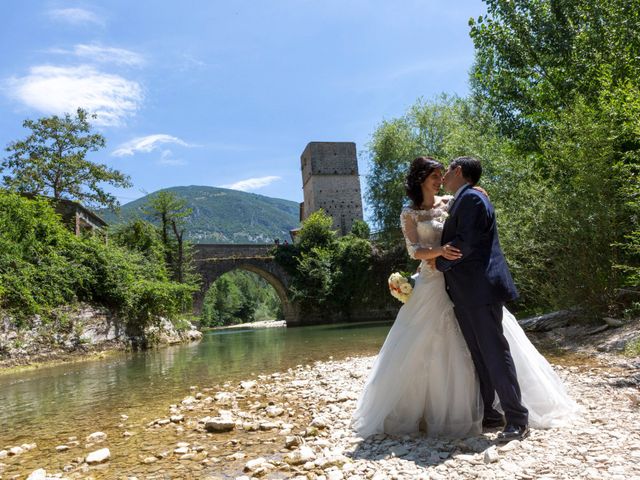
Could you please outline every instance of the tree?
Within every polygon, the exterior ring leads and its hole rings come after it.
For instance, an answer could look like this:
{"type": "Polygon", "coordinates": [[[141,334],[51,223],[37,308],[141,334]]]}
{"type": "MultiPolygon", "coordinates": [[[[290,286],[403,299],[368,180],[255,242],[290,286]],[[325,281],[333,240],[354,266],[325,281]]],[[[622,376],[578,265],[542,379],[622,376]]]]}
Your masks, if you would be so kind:
{"type": "Polygon", "coordinates": [[[487,5],[487,15],[470,20],[471,34],[476,50],[476,59],[472,74],[472,89],[476,97],[498,121],[504,133],[520,140],[526,148],[536,148],[546,125],[570,105],[578,94],[588,103],[597,103],[603,90],[609,90],[609,79],[617,86],[630,79],[637,87],[640,77],[640,58],[637,54],[640,49],[640,2],[636,0],[494,0],[484,0],[487,5]]]}
{"type": "Polygon", "coordinates": [[[372,208],[374,222],[378,230],[390,237],[390,240],[396,241],[400,226],[399,215],[406,198],[404,186],[405,177],[411,162],[415,157],[426,155],[445,160],[448,156],[447,139],[467,122],[470,115],[470,107],[467,101],[456,97],[441,95],[432,100],[418,99],[402,117],[383,122],[375,131],[368,146],[370,169],[367,179],[366,199],[372,208]]]}
{"type": "Polygon", "coordinates": [[[370,230],[369,226],[365,221],[361,220],[357,220],[353,222],[351,230],[351,234],[356,237],[367,240],[370,238],[370,230]]]}
{"type": "Polygon", "coordinates": [[[118,204],[117,199],[102,188],[103,183],[126,188],[131,186],[129,177],[105,165],[92,162],[86,159],[88,152],[96,151],[105,146],[105,139],[101,134],[91,133],[90,116],[85,110],[78,109],[75,118],[68,114],[63,117],[54,116],[25,121],[22,125],[32,131],[26,139],[10,143],[6,149],[10,155],[2,161],[2,168],[7,172],[3,177],[4,185],[15,192],[50,196],[57,200],[64,198],[76,200],[89,205],[115,208],[118,204]]]}
{"type": "Polygon", "coordinates": [[[181,283],[185,281],[191,260],[190,249],[184,237],[185,230],[184,221],[192,213],[192,209],[187,207],[186,200],[170,191],[165,190],[159,192],[150,199],[144,212],[160,221],[160,232],[163,244],[165,245],[166,261],[172,270],[177,281],[181,283]],[[172,232],[173,237],[169,236],[172,232]]]}
{"type": "Polygon", "coordinates": [[[573,0],[486,0],[488,15],[469,22],[477,56],[472,78],[474,97],[481,109],[492,116],[499,131],[514,141],[513,157],[499,161],[500,182],[494,184],[503,194],[514,193],[510,202],[503,203],[502,216],[510,226],[505,237],[505,250],[510,248],[521,283],[538,305],[554,308],[570,306],[584,307],[594,313],[619,314],[619,287],[636,285],[640,263],[640,59],[640,2],[636,0],[573,0]]]}

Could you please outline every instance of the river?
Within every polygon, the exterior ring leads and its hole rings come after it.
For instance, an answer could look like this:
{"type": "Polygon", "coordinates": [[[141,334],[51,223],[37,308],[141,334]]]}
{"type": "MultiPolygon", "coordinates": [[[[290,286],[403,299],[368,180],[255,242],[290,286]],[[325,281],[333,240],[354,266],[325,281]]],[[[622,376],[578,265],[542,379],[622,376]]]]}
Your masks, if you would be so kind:
{"type": "Polygon", "coordinates": [[[167,405],[178,402],[189,393],[190,386],[206,387],[250,378],[256,375],[281,371],[297,365],[335,358],[375,354],[382,344],[391,324],[386,323],[337,324],[291,328],[217,330],[206,332],[200,343],[171,346],[149,351],[115,354],[103,359],[49,367],[0,376],[0,448],[35,441],[39,447],[55,445],[70,436],[82,437],[97,430],[114,431],[124,414],[145,422],[166,414],[167,405]]]}

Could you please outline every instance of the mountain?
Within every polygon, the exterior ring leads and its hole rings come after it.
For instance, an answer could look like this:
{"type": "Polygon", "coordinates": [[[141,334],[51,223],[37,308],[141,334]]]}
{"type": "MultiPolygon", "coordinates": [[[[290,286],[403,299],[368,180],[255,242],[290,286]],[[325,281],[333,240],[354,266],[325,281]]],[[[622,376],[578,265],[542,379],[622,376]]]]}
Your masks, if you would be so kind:
{"type": "MultiPolygon", "coordinates": [[[[186,234],[193,243],[271,243],[277,238],[281,241],[290,240],[289,230],[299,226],[299,204],[296,202],[228,189],[203,186],[187,186],[163,189],[185,199],[188,205],[193,211],[192,215],[186,219],[186,234]]],[[[144,206],[158,191],[121,206],[120,213],[103,210],[97,213],[110,225],[123,223],[131,219],[140,218],[151,220],[151,218],[143,213],[144,206]]]]}

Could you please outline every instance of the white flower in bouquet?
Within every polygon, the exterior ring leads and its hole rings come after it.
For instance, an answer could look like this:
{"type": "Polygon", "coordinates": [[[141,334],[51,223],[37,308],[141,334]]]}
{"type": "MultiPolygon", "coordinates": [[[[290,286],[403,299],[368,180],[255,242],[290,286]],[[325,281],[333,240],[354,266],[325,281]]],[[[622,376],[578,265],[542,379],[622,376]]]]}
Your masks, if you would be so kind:
{"type": "Polygon", "coordinates": [[[393,272],[388,279],[388,283],[391,295],[395,298],[404,303],[410,298],[413,288],[411,284],[410,279],[398,272],[393,272]]]}

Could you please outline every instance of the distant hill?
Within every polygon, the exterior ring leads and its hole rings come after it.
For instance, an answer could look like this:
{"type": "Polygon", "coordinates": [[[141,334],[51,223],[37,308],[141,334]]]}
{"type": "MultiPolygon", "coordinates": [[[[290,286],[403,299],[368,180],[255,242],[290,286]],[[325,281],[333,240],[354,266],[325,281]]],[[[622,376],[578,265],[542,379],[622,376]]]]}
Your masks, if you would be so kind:
{"type": "MultiPolygon", "coordinates": [[[[270,243],[277,239],[290,241],[289,230],[299,225],[299,204],[292,201],[222,188],[202,186],[170,187],[164,190],[172,192],[186,200],[193,213],[186,221],[188,239],[195,243],[270,243]]],[[[150,220],[141,210],[158,191],[121,206],[119,214],[106,210],[97,212],[110,225],[122,223],[134,218],[142,218],[150,220]]]]}

